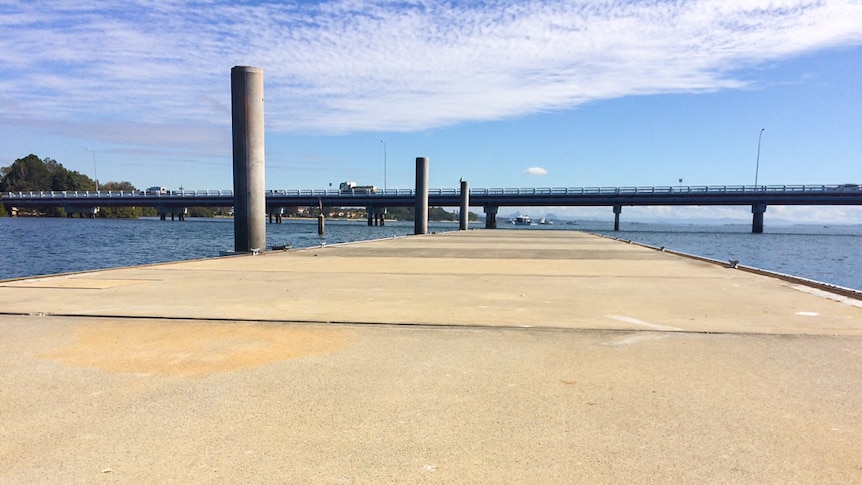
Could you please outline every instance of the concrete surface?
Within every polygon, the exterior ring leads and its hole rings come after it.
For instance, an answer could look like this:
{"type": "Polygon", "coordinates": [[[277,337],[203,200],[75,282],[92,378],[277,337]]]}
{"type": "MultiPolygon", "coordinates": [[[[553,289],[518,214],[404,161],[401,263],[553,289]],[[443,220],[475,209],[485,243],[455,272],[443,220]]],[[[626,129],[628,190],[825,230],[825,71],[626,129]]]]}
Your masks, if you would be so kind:
{"type": "Polygon", "coordinates": [[[226,483],[862,483],[862,302],[790,283],[598,237],[566,231],[495,231],[440,234],[321,248],[0,282],[0,483],[226,483]]]}

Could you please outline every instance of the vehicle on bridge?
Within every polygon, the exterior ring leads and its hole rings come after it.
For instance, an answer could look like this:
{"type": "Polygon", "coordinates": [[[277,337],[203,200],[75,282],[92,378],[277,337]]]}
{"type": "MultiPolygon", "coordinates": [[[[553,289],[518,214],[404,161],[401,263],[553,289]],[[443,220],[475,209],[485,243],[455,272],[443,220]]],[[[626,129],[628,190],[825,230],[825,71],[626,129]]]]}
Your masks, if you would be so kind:
{"type": "Polygon", "coordinates": [[[168,193],[167,189],[164,187],[156,186],[146,188],[145,195],[167,195],[168,193]]]}
{"type": "Polygon", "coordinates": [[[366,185],[362,186],[355,183],[351,181],[341,182],[339,189],[341,194],[373,194],[378,192],[378,188],[373,185],[366,185]]]}

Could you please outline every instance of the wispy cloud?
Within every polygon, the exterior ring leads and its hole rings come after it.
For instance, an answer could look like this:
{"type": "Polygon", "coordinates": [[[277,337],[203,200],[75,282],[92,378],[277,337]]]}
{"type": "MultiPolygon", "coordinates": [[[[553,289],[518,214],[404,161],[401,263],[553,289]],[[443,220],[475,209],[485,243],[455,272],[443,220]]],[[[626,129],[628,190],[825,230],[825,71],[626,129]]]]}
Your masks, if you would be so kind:
{"type": "Polygon", "coordinates": [[[738,69],[827,47],[862,43],[862,4],[851,0],[834,2],[721,0],[651,3],[583,0],[444,2],[425,0],[360,2],[341,0],[312,3],[239,3],[228,1],[185,2],[170,0],[138,0],[118,4],[93,0],[73,2],[37,2],[11,0],[0,5],[0,123],[72,123],[100,118],[147,124],[229,126],[229,69],[235,65],[254,65],[264,68],[268,130],[282,131],[341,132],[376,130],[413,131],[477,120],[493,120],[545,111],[569,109],[588,101],[638,94],[709,91],[746,86],[746,80],[733,76],[738,69]]]}
{"type": "Polygon", "coordinates": [[[525,170],[524,169],[524,174],[531,175],[545,175],[549,172],[548,171],[542,167],[534,166],[535,167],[530,167],[525,170]]]}

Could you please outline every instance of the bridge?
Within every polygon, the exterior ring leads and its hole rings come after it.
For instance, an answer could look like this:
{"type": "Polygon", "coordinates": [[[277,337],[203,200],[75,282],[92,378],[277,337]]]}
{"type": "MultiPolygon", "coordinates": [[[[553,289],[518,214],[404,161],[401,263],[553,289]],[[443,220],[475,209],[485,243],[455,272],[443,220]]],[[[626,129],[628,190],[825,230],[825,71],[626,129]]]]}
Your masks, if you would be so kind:
{"type": "MultiPolygon", "coordinates": [[[[469,190],[469,206],[482,207],[486,217],[485,228],[495,228],[497,211],[501,207],[594,206],[612,207],[615,217],[614,229],[618,231],[620,215],[624,206],[750,206],[753,214],[752,232],[762,232],[764,214],[768,205],[862,205],[862,186],[855,184],[834,185],[791,185],[747,186],[742,185],[698,186],[504,188],[474,188],[469,190]]],[[[183,219],[187,207],[226,207],[234,205],[234,195],[232,190],[182,190],[163,193],[151,193],[143,191],[49,191],[9,192],[0,194],[0,200],[9,212],[29,208],[63,207],[68,214],[94,215],[100,207],[155,207],[163,220],[169,214],[183,219]]],[[[317,206],[326,207],[363,207],[367,210],[369,226],[389,207],[413,207],[417,193],[412,189],[390,189],[373,192],[346,193],[338,190],[267,190],[265,194],[267,213],[278,221],[285,208],[317,206]]],[[[428,189],[429,205],[439,207],[459,207],[461,196],[460,189],[428,189]]]]}

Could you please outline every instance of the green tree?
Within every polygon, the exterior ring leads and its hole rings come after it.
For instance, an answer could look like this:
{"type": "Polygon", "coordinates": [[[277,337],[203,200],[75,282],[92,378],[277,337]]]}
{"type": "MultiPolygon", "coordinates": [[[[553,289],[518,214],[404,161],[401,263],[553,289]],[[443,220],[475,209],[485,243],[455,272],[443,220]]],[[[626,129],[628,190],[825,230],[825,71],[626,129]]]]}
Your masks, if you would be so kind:
{"type": "MultiPolygon", "coordinates": [[[[117,218],[136,219],[142,217],[144,214],[143,208],[139,207],[101,207],[97,217],[102,218],[117,218]]],[[[138,192],[137,188],[129,182],[123,181],[121,182],[108,182],[100,185],[100,190],[104,191],[129,192],[138,192]]]]}
{"type": "Polygon", "coordinates": [[[414,220],[414,209],[411,207],[393,207],[387,209],[387,218],[395,219],[401,221],[410,221],[414,220]]]}
{"type": "Polygon", "coordinates": [[[4,192],[27,191],[58,191],[95,190],[95,182],[85,175],[65,169],[58,161],[46,157],[44,161],[33,153],[23,158],[16,160],[11,166],[0,168],[0,191],[4,192]]]}
{"type": "Polygon", "coordinates": [[[0,178],[0,191],[7,192],[23,191],[46,190],[50,190],[51,184],[51,175],[49,169],[36,155],[31,154],[26,157],[16,160],[11,166],[2,168],[2,178],[0,178]]]}
{"type": "Polygon", "coordinates": [[[210,218],[214,217],[216,212],[214,209],[205,207],[189,207],[188,210],[188,217],[205,218],[210,218]]]}

